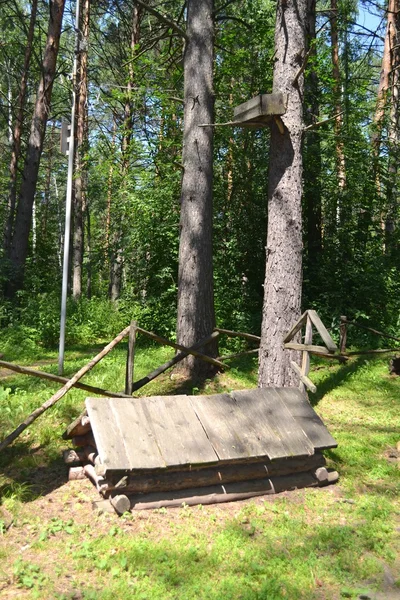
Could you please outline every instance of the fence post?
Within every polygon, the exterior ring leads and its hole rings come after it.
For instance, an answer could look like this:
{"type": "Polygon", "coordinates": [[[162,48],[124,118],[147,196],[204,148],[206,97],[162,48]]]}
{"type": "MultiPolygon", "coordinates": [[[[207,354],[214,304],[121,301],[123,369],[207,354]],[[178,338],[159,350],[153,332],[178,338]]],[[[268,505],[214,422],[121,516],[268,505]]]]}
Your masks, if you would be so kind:
{"type": "Polygon", "coordinates": [[[342,315],[340,318],[340,331],[339,350],[342,355],[346,352],[347,336],[347,317],[342,315]]]}
{"type": "Polygon", "coordinates": [[[125,391],[125,395],[132,395],[133,391],[134,369],[135,344],[136,340],[137,328],[137,321],[131,321],[129,332],[128,346],[126,366],[125,391]]]}

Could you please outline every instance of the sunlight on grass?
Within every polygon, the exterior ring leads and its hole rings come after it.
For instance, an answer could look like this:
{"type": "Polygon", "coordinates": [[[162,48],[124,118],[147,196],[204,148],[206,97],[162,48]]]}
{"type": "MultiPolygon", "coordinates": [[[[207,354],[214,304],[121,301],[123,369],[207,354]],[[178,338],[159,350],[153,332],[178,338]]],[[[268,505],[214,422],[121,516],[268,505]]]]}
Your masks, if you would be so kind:
{"type": "MultiPolygon", "coordinates": [[[[400,439],[400,379],[389,377],[385,359],[369,361],[357,359],[344,366],[315,364],[310,376],[318,385],[317,394],[309,398],[340,445],[326,453],[329,466],[340,472],[340,484],[322,490],[308,489],[291,494],[218,507],[188,507],[175,511],[163,509],[123,516],[94,516],[82,523],[89,500],[85,492],[64,485],[65,469],[60,457],[65,444],[61,438],[62,431],[83,409],[86,392],[75,389],[30,427],[0,458],[3,473],[0,477],[1,507],[13,514],[14,524],[7,532],[0,512],[0,591],[11,585],[15,597],[40,598],[113,600],[128,597],[152,599],[268,600],[297,599],[335,600],[342,597],[354,598],[374,591],[382,585],[384,571],[399,569],[399,462],[388,458],[400,439]],[[51,500],[52,489],[62,489],[62,508],[56,516],[38,514],[35,507],[42,492],[51,500]],[[47,487],[53,474],[51,489],[43,488],[40,477],[45,477],[47,487]],[[21,555],[20,547],[28,547],[27,556],[21,555]]],[[[0,392],[0,431],[2,439],[30,412],[53,394],[57,387],[42,380],[13,375],[4,380],[0,392]]],[[[214,393],[255,386],[257,377],[256,360],[248,358],[234,361],[230,370],[205,383],[201,389],[186,384],[185,393],[214,393]]],[[[120,345],[84,378],[88,383],[113,390],[124,390],[126,346],[120,345]]],[[[135,379],[139,379],[174,355],[172,349],[152,346],[145,348],[138,346],[135,364],[135,379]]],[[[171,379],[168,373],[140,391],[141,395],[181,392],[181,384],[171,379]]],[[[73,374],[99,350],[91,348],[85,354],[82,348],[66,353],[66,376],[73,374]]],[[[39,367],[57,373],[56,361],[39,367]]]]}

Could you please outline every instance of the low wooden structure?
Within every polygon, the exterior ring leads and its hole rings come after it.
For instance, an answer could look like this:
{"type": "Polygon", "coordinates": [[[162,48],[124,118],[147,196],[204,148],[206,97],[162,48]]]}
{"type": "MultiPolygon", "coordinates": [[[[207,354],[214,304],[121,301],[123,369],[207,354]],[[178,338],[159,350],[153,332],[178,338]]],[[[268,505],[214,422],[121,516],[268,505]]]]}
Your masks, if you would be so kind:
{"type": "MultiPolygon", "coordinates": [[[[264,388],[207,396],[179,396],[136,398],[90,398],[86,400],[87,414],[65,433],[82,450],[66,452],[65,461],[72,465],[81,464],[81,472],[90,478],[104,498],[109,499],[117,512],[131,509],[227,501],[303,487],[327,484],[337,479],[337,474],[328,474],[322,451],[337,445],[301,390],[292,388],[264,388]]],[[[75,468],[73,478],[78,476],[75,468]]]]}

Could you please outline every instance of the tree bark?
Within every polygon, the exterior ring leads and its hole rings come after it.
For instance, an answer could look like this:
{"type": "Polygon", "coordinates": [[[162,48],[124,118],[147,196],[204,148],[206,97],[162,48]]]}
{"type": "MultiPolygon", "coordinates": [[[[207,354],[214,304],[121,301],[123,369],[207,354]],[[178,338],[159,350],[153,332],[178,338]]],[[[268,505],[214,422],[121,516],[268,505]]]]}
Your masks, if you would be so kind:
{"type": "Polygon", "coordinates": [[[4,250],[7,255],[11,242],[15,213],[17,190],[17,182],[18,164],[21,152],[21,142],[25,102],[29,71],[32,52],[34,34],[37,12],[38,0],[32,0],[30,19],[23,69],[17,103],[17,114],[12,138],[13,142],[9,172],[10,172],[8,204],[8,213],[5,227],[4,238],[4,250]]]}
{"type": "MultiPolygon", "coordinates": [[[[126,194],[127,188],[127,180],[129,168],[132,136],[133,132],[133,117],[134,113],[133,104],[133,95],[135,80],[135,75],[133,67],[133,60],[140,37],[140,31],[141,11],[135,3],[132,10],[132,24],[130,45],[131,55],[131,59],[129,62],[129,72],[124,109],[122,147],[122,167],[121,171],[122,179],[122,183],[121,190],[123,199],[126,194]]],[[[123,238],[124,208],[119,206],[115,212],[115,219],[114,228],[112,236],[112,246],[110,264],[110,273],[109,296],[110,300],[115,301],[120,297],[122,286],[123,262],[123,238]]],[[[112,173],[110,173],[111,180],[112,182],[112,173]]]]}
{"type": "MultiPolygon", "coordinates": [[[[314,274],[318,266],[322,250],[322,212],[321,189],[321,137],[318,131],[311,129],[305,137],[305,150],[304,154],[305,168],[304,188],[305,202],[306,234],[307,262],[310,274],[314,274]]],[[[315,125],[319,120],[319,85],[317,72],[313,67],[317,57],[316,44],[316,0],[308,0],[307,13],[307,50],[309,54],[309,64],[311,68],[307,70],[305,81],[305,125],[310,126],[315,125]]]]}
{"type": "Polygon", "coordinates": [[[74,213],[72,251],[72,295],[76,301],[82,296],[82,282],[84,247],[84,231],[83,218],[86,192],[85,161],[85,155],[87,148],[87,130],[85,126],[88,100],[88,79],[87,75],[88,59],[88,46],[90,15],[90,5],[89,0],[79,0],[81,4],[80,43],[78,59],[76,91],[77,104],[76,117],[75,170],[73,193],[73,205],[74,213]]]}
{"type": "Polygon", "coordinates": [[[11,273],[9,281],[6,287],[6,296],[10,298],[14,297],[17,291],[23,287],[25,262],[27,258],[32,217],[32,212],[38,178],[39,167],[50,106],[54,79],[56,72],[56,66],[65,0],[50,0],[50,16],[46,44],[44,51],[42,67],[42,75],[38,88],[27,151],[13,236],[9,254],[11,273]]]}
{"type": "Polygon", "coordinates": [[[284,350],[283,337],[300,315],[302,278],[302,218],[301,211],[302,185],[302,156],[304,75],[301,71],[306,47],[306,0],[278,0],[275,36],[275,57],[273,91],[286,93],[288,98],[287,110],[282,119],[284,129],[282,134],[276,122],[272,124],[269,172],[268,203],[268,221],[262,330],[259,357],[259,387],[293,385],[299,382],[290,365],[291,351],[284,350]]]}
{"type": "MultiPolygon", "coordinates": [[[[212,195],[213,173],[213,128],[198,127],[199,124],[213,123],[214,105],[213,78],[213,53],[214,41],[213,0],[189,0],[187,7],[187,39],[184,57],[184,101],[183,172],[181,198],[178,291],[177,338],[180,345],[190,347],[211,334],[215,325],[213,290],[212,244],[212,195]]],[[[189,357],[181,363],[179,371],[191,377],[200,377],[212,374],[213,368],[193,357],[189,357]]],[[[216,344],[204,350],[213,356],[217,355],[216,344]]]]}
{"type": "MultiPolygon", "coordinates": [[[[339,50],[338,25],[338,7],[337,0],[331,0],[331,45],[332,67],[333,85],[334,105],[335,119],[334,123],[335,137],[336,161],[337,177],[340,194],[346,189],[346,167],[344,150],[344,146],[342,138],[343,123],[341,94],[341,78],[340,73],[339,50]]],[[[341,208],[339,201],[337,208],[337,214],[339,218],[341,208]]]]}

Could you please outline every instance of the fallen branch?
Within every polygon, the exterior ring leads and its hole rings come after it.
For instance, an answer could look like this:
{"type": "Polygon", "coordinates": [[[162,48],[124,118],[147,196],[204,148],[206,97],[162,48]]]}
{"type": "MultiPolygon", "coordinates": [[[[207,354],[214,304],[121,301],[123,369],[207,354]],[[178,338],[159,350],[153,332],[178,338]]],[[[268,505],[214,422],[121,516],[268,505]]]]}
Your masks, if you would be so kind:
{"type": "Polygon", "coordinates": [[[128,326],[98,354],[86,365],[79,370],[63,387],[41,406],[34,411],[9,435],[0,443],[0,451],[7,447],[14,440],[31,424],[42,414],[59,401],[76,383],[80,379],[89,371],[121,341],[130,331],[130,326],[128,326]]]}

